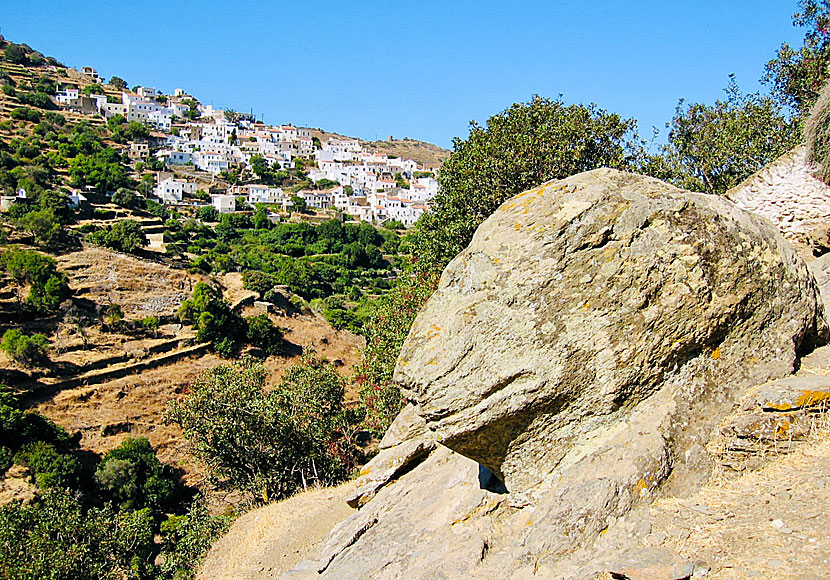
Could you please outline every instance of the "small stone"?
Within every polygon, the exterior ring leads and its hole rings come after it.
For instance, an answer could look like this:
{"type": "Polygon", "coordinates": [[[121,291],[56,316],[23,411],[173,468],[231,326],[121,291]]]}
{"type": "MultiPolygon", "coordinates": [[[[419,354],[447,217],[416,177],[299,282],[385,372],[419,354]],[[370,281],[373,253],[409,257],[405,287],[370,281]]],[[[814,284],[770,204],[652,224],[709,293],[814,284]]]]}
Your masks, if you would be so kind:
{"type": "Polygon", "coordinates": [[[770,525],[775,528],[780,530],[780,529],[784,527],[784,523],[783,521],[779,519],[775,519],[770,522],[770,525]]]}
{"type": "Polygon", "coordinates": [[[666,541],[667,537],[665,533],[659,532],[655,532],[647,535],[645,539],[646,544],[650,546],[660,546],[666,541]]]}

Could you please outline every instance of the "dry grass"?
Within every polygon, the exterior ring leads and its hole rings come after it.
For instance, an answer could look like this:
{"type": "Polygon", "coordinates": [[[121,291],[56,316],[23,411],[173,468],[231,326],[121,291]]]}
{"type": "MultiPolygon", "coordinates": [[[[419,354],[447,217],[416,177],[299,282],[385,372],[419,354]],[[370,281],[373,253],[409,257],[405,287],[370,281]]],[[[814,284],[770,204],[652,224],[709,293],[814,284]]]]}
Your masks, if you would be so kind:
{"type": "MultiPolygon", "coordinates": [[[[200,468],[189,459],[181,433],[175,425],[165,424],[163,417],[167,405],[199,373],[225,361],[214,355],[206,354],[97,384],[63,390],[38,402],[37,409],[72,433],[81,433],[81,447],[102,454],[118,445],[125,437],[147,436],[163,461],[183,467],[188,483],[198,483],[202,476],[200,468]]],[[[76,297],[99,305],[112,303],[121,305],[125,318],[136,319],[152,315],[161,317],[174,315],[182,300],[190,295],[192,287],[203,277],[97,247],[89,247],[81,251],[58,257],[59,267],[68,273],[71,287],[78,290],[76,297]]],[[[126,356],[131,360],[152,358],[147,349],[155,344],[192,338],[193,330],[172,325],[161,328],[157,336],[131,336],[115,332],[104,332],[98,324],[84,330],[90,348],[82,348],[83,340],[77,327],[61,322],[50,336],[54,349],[51,359],[77,375],[100,361],[126,356]]],[[[334,330],[323,318],[311,315],[293,316],[270,314],[271,319],[285,330],[285,338],[291,343],[287,357],[267,357],[265,365],[271,373],[270,381],[278,381],[286,367],[296,362],[303,349],[313,346],[318,355],[340,363],[339,370],[345,376],[360,360],[361,339],[347,332],[334,330]]],[[[229,296],[236,299],[245,292],[238,277],[231,276],[222,281],[229,287],[229,296]]],[[[259,313],[249,308],[243,315],[259,313]]],[[[0,364],[8,363],[0,353],[0,364]]],[[[62,377],[50,377],[46,383],[62,377]]]]}
{"type": "Polygon", "coordinates": [[[282,573],[296,565],[300,560],[315,555],[315,549],[328,535],[334,526],[355,511],[347,506],[345,500],[354,488],[355,482],[349,482],[336,487],[310,489],[285,500],[251,511],[235,521],[227,534],[216,542],[205,560],[197,577],[200,580],[224,580],[230,578],[238,580],[250,580],[281,577],[282,573]]]}
{"type": "Polygon", "coordinates": [[[811,110],[810,115],[804,126],[804,138],[808,152],[809,160],[817,165],[817,172],[816,176],[824,182],[830,184],[830,82],[822,88],[822,89],[816,102],[811,110]]]}
{"type": "Polygon", "coordinates": [[[712,568],[709,578],[726,580],[751,578],[806,579],[826,578],[829,569],[830,539],[826,533],[830,518],[824,507],[830,498],[830,420],[827,413],[818,413],[812,417],[811,433],[807,441],[792,453],[770,456],[770,462],[760,470],[746,473],[737,478],[729,479],[716,474],[705,487],[692,497],[684,499],[670,498],[657,501],[651,511],[656,520],[655,533],[666,533],[665,544],[690,560],[704,564],[712,568]]]}

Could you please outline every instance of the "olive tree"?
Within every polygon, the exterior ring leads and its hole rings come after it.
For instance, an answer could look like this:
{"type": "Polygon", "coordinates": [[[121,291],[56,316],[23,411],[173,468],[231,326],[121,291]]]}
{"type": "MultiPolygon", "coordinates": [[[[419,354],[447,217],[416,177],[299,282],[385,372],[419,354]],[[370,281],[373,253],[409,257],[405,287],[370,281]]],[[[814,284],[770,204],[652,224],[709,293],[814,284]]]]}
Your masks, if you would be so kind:
{"type": "Polygon", "coordinates": [[[314,482],[331,483],[344,478],[349,461],[338,442],[345,382],[328,364],[307,357],[302,363],[288,369],[278,385],[266,390],[267,372],[263,366],[249,359],[204,371],[189,387],[187,396],[171,404],[167,418],[181,427],[195,455],[203,461],[213,482],[248,492],[257,500],[265,502],[288,495],[299,487],[314,482]]]}

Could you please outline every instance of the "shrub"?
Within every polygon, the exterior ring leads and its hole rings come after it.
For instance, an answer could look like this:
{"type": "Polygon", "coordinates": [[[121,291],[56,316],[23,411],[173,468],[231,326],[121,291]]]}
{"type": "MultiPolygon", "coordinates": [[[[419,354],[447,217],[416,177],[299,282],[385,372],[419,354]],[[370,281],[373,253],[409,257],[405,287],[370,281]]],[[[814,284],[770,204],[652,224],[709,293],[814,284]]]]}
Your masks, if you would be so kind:
{"type": "Polygon", "coordinates": [[[52,580],[135,578],[148,578],[152,569],[153,535],[153,519],[147,511],[118,513],[109,508],[84,510],[79,502],[62,489],[42,493],[32,504],[11,503],[0,508],[0,575],[5,578],[48,578],[52,580]]]}
{"type": "Polygon", "coordinates": [[[288,369],[279,385],[267,392],[265,388],[267,372],[263,366],[248,359],[229,365],[218,366],[202,373],[190,387],[188,396],[171,404],[168,417],[181,427],[196,456],[205,462],[211,481],[246,491],[256,499],[265,502],[288,495],[298,488],[312,482],[331,483],[343,479],[352,466],[351,449],[342,441],[341,423],[344,382],[330,366],[306,357],[301,364],[288,369]]]}
{"type": "Polygon", "coordinates": [[[40,112],[34,109],[27,107],[19,107],[11,110],[10,116],[12,119],[28,121],[31,122],[36,123],[40,122],[41,116],[40,112]]]}
{"type": "Polygon", "coordinates": [[[283,335],[281,330],[265,315],[258,315],[246,318],[247,324],[247,339],[250,344],[260,349],[269,355],[276,355],[281,354],[283,345],[283,335]]]}
{"type": "Polygon", "coordinates": [[[34,475],[39,488],[46,489],[58,487],[62,488],[73,489],[77,487],[80,473],[80,464],[75,458],[68,454],[58,452],[53,445],[40,441],[25,444],[14,457],[14,461],[29,468],[34,475]]]}
{"type": "Polygon", "coordinates": [[[197,211],[197,218],[203,221],[208,222],[217,222],[219,218],[219,212],[212,206],[202,206],[197,211]]]}
{"type": "Polygon", "coordinates": [[[138,223],[133,220],[126,219],[119,221],[106,230],[99,230],[90,235],[89,239],[95,243],[116,250],[130,253],[134,252],[139,248],[148,245],[149,241],[138,223]]]}
{"type": "Polygon", "coordinates": [[[95,478],[101,488],[107,492],[122,508],[133,509],[149,508],[157,511],[162,510],[169,506],[177,488],[175,475],[170,467],[161,463],[157,458],[155,452],[145,437],[127,439],[120,445],[106,454],[96,470],[95,478]]]}
{"type": "Polygon", "coordinates": [[[31,336],[24,335],[19,329],[9,329],[4,333],[0,347],[11,358],[24,366],[31,367],[48,360],[47,355],[49,344],[47,338],[41,334],[35,334],[31,336]]]}
{"type": "Polygon", "coordinates": [[[232,311],[228,302],[222,298],[221,291],[203,282],[198,282],[195,287],[192,298],[183,302],[178,312],[178,316],[183,322],[192,324],[197,331],[197,339],[201,342],[210,342],[216,352],[225,357],[233,356],[238,347],[239,343],[245,339],[246,331],[246,324],[240,315],[232,311]]]}
{"type": "Polygon", "coordinates": [[[204,498],[198,498],[190,507],[186,514],[179,516],[172,516],[162,523],[160,529],[162,541],[162,561],[159,567],[164,578],[172,578],[176,580],[189,580],[194,576],[194,572],[208,551],[213,540],[225,532],[230,522],[230,517],[210,516],[204,498]]]}

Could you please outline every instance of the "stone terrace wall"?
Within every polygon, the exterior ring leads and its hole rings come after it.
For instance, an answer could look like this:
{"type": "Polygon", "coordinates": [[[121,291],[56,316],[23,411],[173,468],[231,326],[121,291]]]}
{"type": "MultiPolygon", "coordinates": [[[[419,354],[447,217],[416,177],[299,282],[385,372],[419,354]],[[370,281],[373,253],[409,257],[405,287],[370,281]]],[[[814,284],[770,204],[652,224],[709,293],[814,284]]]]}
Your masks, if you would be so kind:
{"type": "Polygon", "coordinates": [[[800,146],[789,153],[784,155],[734,188],[727,192],[726,197],[741,208],[763,216],[777,225],[788,241],[808,244],[810,231],[827,222],[830,215],[830,187],[812,175],[814,169],[808,161],[806,147],[800,146]]]}

